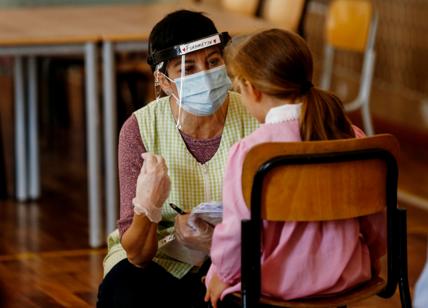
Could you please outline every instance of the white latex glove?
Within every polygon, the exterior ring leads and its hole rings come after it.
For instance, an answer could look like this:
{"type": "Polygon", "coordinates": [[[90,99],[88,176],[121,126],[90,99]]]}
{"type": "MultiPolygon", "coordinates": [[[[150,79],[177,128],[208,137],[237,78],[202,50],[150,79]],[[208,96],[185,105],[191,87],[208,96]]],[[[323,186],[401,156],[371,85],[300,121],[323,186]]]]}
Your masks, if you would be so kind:
{"type": "Polygon", "coordinates": [[[205,252],[209,254],[214,227],[206,222],[199,218],[195,218],[189,214],[183,215],[177,215],[175,219],[175,236],[179,242],[189,248],[205,252]]]}
{"type": "Polygon", "coordinates": [[[169,195],[170,187],[170,179],[168,175],[168,169],[162,156],[149,153],[143,153],[142,156],[144,162],[137,179],[136,194],[135,198],[133,199],[134,211],[137,215],[145,214],[150,221],[157,223],[161,220],[161,209],[163,204],[169,195]]]}

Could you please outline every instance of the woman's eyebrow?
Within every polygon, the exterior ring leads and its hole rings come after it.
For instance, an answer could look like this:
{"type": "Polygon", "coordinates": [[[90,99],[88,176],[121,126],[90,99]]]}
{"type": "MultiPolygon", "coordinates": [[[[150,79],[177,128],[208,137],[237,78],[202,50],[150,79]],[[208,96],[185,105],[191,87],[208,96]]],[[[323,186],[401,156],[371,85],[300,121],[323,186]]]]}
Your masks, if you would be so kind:
{"type": "MultiPolygon", "coordinates": [[[[172,61],[172,65],[174,69],[175,68],[181,66],[181,59],[177,59],[177,60],[172,61]]],[[[185,62],[185,64],[193,64],[195,61],[192,59],[186,59],[185,62]]]]}
{"type": "Polygon", "coordinates": [[[221,53],[217,50],[213,50],[207,54],[207,57],[209,57],[216,54],[220,56],[221,56],[221,53]]]}
{"type": "MultiPolygon", "coordinates": [[[[214,55],[217,55],[221,57],[221,53],[217,50],[211,50],[206,56],[206,58],[208,58],[214,55]]],[[[180,59],[176,59],[171,61],[173,68],[175,68],[181,65],[181,57],[180,59]]],[[[191,59],[186,59],[185,62],[187,64],[194,64],[195,62],[195,60],[190,58],[191,59]]]]}

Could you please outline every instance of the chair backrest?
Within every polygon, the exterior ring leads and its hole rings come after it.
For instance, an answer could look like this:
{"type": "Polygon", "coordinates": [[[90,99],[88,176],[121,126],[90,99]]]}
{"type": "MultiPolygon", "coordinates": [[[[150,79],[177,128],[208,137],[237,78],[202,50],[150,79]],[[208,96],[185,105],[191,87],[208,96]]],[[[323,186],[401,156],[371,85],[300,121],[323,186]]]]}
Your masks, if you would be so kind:
{"type": "MultiPolygon", "coordinates": [[[[397,161],[399,146],[395,137],[386,133],[365,138],[319,141],[276,143],[266,143],[255,146],[247,154],[243,164],[242,185],[244,199],[251,212],[251,219],[242,221],[241,291],[243,303],[245,307],[257,307],[261,290],[260,280],[261,274],[261,220],[280,221],[315,221],[336,220],[363,216],[376,213],[387,209],[388,256],[387,261],[387,283],[380,286],[383,290],[379,296],[389,297],[394,294],[397,283],[398,262],[397,199],[397,186],[398,172],[397,161]]],[[[345,294],[341,299],[346,302],[345,294]]],[[[380,291],[379,287],[374,294],[380,291]]]]}
{"type": "Polygon", "coordinates": [[[376,213],[384,209],[386,202],[386,185],[378,185],[386,182],[387,174],[387,167],[384,161],[384,153],[390,153],[394,158],[398,152],[398,143],[392,135],[378,135],[370,138],[322,141],[279,143],[267,143],[256,146],[250,150],[245,159],[242,177],[242,187],[245,200],[248,206],[252,204],[251,195],[252,190],[256,189],[254,180],[258,171],[266,162],[270,161],[269,166],[264,168],[272,169],[263,176],[263,184],[261,200],[262,218],[268,220],[318,221],[322,220],[343,219],[376,213]],[[314,198],[314,194],[323,198],[314,198]]]}
{"type": "Polygon", "coordinates": [[[366,50],[367,43],[369,38],[371,25],[374,14],[372,4],[370,0],[335,0],[330,3],[327,15],[326,26],[326,41],[334,47],[363,52],[366,50]]]}
{"type": "Polygon", "coordinates": [[[255,16],[259,3],[260,0],[221,0],[221,5],[224,9],[235,12],[244,14],[246,15],[255,16]]]}
{"type": "Polygon", "coordinates": [[[262,17],[276,25],[281,28],[296,32],[299,32],[303,18],[304,13],[306,6],[307,0],[264,0],[261,9],[261,17],[262,17]]]}

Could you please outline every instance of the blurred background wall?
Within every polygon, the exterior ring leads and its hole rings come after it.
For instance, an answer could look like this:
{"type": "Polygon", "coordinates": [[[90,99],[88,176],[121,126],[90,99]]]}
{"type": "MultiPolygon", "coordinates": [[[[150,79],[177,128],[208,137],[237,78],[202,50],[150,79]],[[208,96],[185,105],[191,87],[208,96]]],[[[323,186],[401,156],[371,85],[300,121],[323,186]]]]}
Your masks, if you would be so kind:
{"type": "MultiPolygon", "coordinates": [[[[396,125],[411,131],[427,133],[428,127],[428,0],[372,0],[379,15],[379,22],[376,43],[377,54],[371,101],[372,110],[374,119],[390,125],[396,125]]],[[[334,85],[334,90],[340,97],[355,96],[356,86],[359,80],[359,70],[361,66],[361,57],[345,54],[339,54],[336,58],[338,68],[334,74],[342,80],[334,85]]],[[[328,0],[312,1],[306,20],[306,31],[308,40],[316,59],[320,60],[322,55],[324,12],[322,5],[327,4],[328,0]]]]}

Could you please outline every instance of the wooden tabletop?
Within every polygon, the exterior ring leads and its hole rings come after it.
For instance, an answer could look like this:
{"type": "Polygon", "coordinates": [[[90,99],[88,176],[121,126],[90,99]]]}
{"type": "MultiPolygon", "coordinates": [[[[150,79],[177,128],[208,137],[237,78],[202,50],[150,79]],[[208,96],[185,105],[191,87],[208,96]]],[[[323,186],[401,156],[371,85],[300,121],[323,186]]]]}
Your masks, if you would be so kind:
{"type": "Polygon", "coordinates": [[[253,32],[261,29],[274,27],[272,24],[262,19],[227,11],[215,6],[193,3],[186,1],[184,3],[143,5],[126,5],[116,6],[114,21],[114,25],[112,24],[107,28],[103,32],[102,36],[104,40],[116,41],[147,40],[151,30],[156,23],[169,13],[179,9],[186,9],[203,12],[214,21],[219,32],[226,31],[233,35],[253,32]]]}
{"type": "Polygon", "coordinates": [[[181,3],[140,5],[101,5],[79,6],[66,6],[2,9],[0,11],[0,46],[40,45],[55,44],[67,44],[93,42],[104,40],[109,40],[114,42],[147,40],[150,32],[154,25],[167,14],[175,10],[184,8],[203,12],[214,21],[219,31],[227,31],[233,34],[249,33],[264,28],[273,27],[269,23],[260,19],[225,11],[213,6],[186,2],[181,3]]]}
{"type": "Polygon", "coordinates": [[[56,44],[79,43],[91,41],[96,41],[100,38],[102,19],[97,18],[97,11],[95,7],[71,7],[58,6],[54,7],[23,8],[15,9],[4,9],[0,10],[0,45],[10,45],[14,46],[21,45],[33,45],[56,44]]]}

